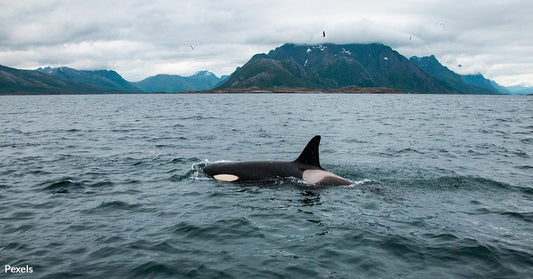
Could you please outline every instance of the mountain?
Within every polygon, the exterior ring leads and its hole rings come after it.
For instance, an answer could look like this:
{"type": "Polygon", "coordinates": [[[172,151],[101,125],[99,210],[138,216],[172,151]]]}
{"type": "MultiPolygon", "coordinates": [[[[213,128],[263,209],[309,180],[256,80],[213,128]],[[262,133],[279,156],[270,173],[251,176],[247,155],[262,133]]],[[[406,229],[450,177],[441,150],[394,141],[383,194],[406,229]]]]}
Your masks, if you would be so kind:
{"type": "Polygon", "coordinates": [[[212,73],[207,71],[202,71],[191,76],[185,77],[177,75],[168,75],[162,74],[150,77],[138,82],[132,82],[133,85],[146,92],[172,92],[195,91],[207,90],[213,88],[227,77],[227,76],[219,78],[212,73]]]}
{"type": "Polygon", "coordinates": [[[82,71],[66,67],[54,68],[47,67],[34,70],[20,70],[0,65],[0,94],[88,94],[162,92],[205,91],[211,89],[211,92],[249,92],[253,91],[284,92],[321,91],[355,93],[369,92],[374,93],[387,93],[404,92],[408,93],[475,94],[533,94],[532,87],[519,86],[506,88],[480,75],[458,75],[441,64],[434,56],[406,58],[391,48],[382,44],[350,44],[340,45],[332,44],[306,45],[286,44],[271,51],[267,54],[255,54],[243,67],[238,67],[232,75],[219,78],[209,71],[203,71],[187,77],[172,75],[157,75],[138,82],[128,82],[113,70],[82,71]]]}
{"type": "Polygon", "coordinates": [[[99,87],[84,83],[60,79],[50,75],[34,70],[20,70],[0,65],[0,94],[30,94],[34,95],[43,94],[110,94],[133,93],[138,93],[138,91],[131,91],[112,88],[99,87]]]}
{"type": "Polygon", "coordinates": [[[485,80],[479,78],[479,76],[462,76],[450,70],[444,66],[432,55],[431,56],[421,57],[421,58],[414,56],[409,59],[411,61],[449,90],[456,93],[469,94],[500,94],[500,92],[490,85],[485,84],[485,80]]]}
{"type": "Polygon", "coordinates": [[[229,88],[236,89],[241,88],[262,89],[291,88],[318,88],[317,85],[308,80],[301,68],[295,63],[291,61],[280,61],[264,58],[260,55],[256,55],[247,63],[240,68],[229,77],[228,81],[216,88],[219,89],[224,89],[229,88]]]}
{"type": "Polygon", "coordinates": [[[471,75],[461,75],[462,80],[467,83],[473,85],[483,88],[490,91],[502,94],[511,94],[511,92],[506,88],[502,86],[501,86],[494,81],[486,78],[482,75],[478,73],[479,74],[471,75]]]}
{"type": "Polygon", "coordinates": [[[124,79],[116,72],[112,70],[97,70],[93,71],[79,70],[67,67],[52,68],[50,67],[40,68],[36,70],[22,70],[6,67],[0,65],[0,94],[103,94],[110,93],[114,94],[129,93],[154,92],[167,92],[198,91],[212,88],[219,84],[223,83],[229,76],[224,76],[220,78],[216,77],[213,73],[206,71],[199,72],[192,76],[186,77],[167,75],[159,75],[151,77],[139,82],[129,82],[124,79]]]}
{"type": "Polygon", "coordinates": [[[518,85],[507,87],[505,88],[511,92],[511,94],[518,95],[532,95],[533,93],[533,87],[521,84],[519,85],[518,85]]]}
{"type": "Polygon", "coordinates": [[[389,47],[382,44],[349,44],[345,45],[327,44],[309,46],[305,45],[286,44],[266,54],[256,54],[243,66],[235,71],[225,83],[215,89],[224,91],[261,90],[275,91],[280,88],[287,88],[335,91],[340,88],[353,86],[366,87],[392,88],[404,92],[429,93],[468,93],[489,94],[493,92],[467,84],[458,76],[453,78],[453,82],[443,82],[447,78],[439,76],[452,73],[446,72],[431,74],[411,60],[406,58],[389,47]]]}
{"type": "Polygon", "coordinates": [[[533,88],[530,88],[522,86],[505,87],[492,80],[485,78],[482,74],[458,75],[442,65],[434,56],[430,56],[419,58],[415,56],[410,58],[411,60],[430,75],[456,89],[462,91],[469,91],[476,94],[487,94],[486,90],[491,94],[533,94],[533,88]],[[461,82],[461,81],[465,83],[475,87],[465,87],[461,82]],[[480,88],[484,90],[480,92],[480,88]]]}
{"type": "Polygon", "coordinates": [[[116,72],[112,70],[97,70],[93,71],[83,70],[78,70],[67,67],[52,68],[48,67],[36,69],[37,71],[48,74],[59,79],[69,81],[88,84],[92,86],[136,91],[141,90],[134,86],[129,82],[124,79],[116,72]]]}

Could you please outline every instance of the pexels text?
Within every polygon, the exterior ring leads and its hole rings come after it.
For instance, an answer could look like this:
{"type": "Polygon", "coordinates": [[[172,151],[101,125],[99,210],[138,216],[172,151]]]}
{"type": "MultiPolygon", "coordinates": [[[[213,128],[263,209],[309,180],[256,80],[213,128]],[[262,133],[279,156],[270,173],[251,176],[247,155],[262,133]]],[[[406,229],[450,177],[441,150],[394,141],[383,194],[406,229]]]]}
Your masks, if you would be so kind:
{"type": "Polygon", "coordinates": [[[33,267],[28,265],[27,265],[23,267],[19,267],[15,266],[5,265],[4,269],[5,273],[14,274],[29,273],[33,273],[33,267]]]}

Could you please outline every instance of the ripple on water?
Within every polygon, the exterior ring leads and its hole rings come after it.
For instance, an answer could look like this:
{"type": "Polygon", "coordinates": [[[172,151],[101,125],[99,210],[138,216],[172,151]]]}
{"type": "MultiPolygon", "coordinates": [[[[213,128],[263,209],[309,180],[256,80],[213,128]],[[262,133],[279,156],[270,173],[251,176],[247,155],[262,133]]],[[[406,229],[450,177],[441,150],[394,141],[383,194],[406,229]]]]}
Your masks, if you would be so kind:
{"type": "Polygon", "coordinates": [[[63,177],[61,178],[47,181],[42,183],[41,186],[45,186],[41,189],[47,191],[49,191],[55,193],[68,193],[71,191],[79,191],[83,189],[85,185],[81,182],[76,182],[74,178],[68,177],[63,177]]]}
{"type": "Polygon", "coordinates": [[[518,220],[523,221],[530,224],[533,223],[533,212],[519,212],[507,211],[503,210],[491,209],[484,207],[476,209],[478,210],[475,211],[480,214],[494,214],[509,217],[518,220]]]}
{"type": "Polygon", "coordinates": [[[237,238],[241,235],[247,235],[247,237],[256,238],[264,238],[264,235],[259,228],[252,224],[248,219],[242,217],[240,218],[232,218],[220,220],[208,224],[196,225],[185,222],[181,222],[178,224],[171,227],[170,230],[175,234],[184,238],[192,238],[201,239],[209,241],[217,241],[226,242],[226,239],[232,239],[237,238]]]}
{"type": "Polygon", "coordinates": [[[532,106],[530,100],[508,96],[306,95],[150,95],[141,95],[1,97],[0,182],[0,256],[8,264],[33,265],[38,278],[375,278],[529,278],[533,273],[533,247],[531,237],[533,189],[531,183],[532,106]],[[322,134],[321,159],[326,169],[356,183],[343,187],[318,187],[288,179],[246,184],[227,184],[205,177],[200,169],[208,163],[204,158],[239,160],[281,160],[297,157],[303,145],[314,134],[322,134]]]}
{"type": "Polygon", "coordinates": [[[142,207],[142,205],[140,204],[130,204],[126,202],[122,201],[114,200],[116,201],[104,202],[103,202],[99,205],[91,209],[83,211],[86,213],[91,214],[95,214],[108,212],[121,211],[125,210],[128,211],[135,211],[142,207]]]}

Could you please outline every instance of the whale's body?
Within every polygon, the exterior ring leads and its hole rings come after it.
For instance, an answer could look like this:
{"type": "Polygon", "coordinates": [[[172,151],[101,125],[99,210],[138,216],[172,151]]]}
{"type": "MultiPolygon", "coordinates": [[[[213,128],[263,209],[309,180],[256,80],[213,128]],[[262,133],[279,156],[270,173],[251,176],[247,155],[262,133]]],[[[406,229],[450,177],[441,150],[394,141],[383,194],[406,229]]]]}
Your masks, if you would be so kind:
{"type": "Polygon", "coordinates": [[[320,136],[316,136],[311,139],[298,158],[293,161],[262,161],[240,162],[227,162],[210,164],[203,169],[206,174],[220,181],[234,182],[257,181],[262,181],[271,180],[279,178],[294,177],[315,185],[349,185],[354,183],[325,170],[320,166],[318,149],[320,141],[320,136]]]}

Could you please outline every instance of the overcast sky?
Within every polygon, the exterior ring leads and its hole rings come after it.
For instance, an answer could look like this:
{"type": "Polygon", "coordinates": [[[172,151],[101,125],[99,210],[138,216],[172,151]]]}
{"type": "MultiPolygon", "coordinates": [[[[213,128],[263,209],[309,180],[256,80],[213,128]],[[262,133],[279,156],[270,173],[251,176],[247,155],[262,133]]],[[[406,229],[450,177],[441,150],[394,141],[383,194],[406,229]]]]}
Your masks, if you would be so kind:
{"type": "Polygon", "coordinates": [[[113,69],[130,81],[137,81],[159,73],[189,75],[201,70],[210,70],[219,76],[232,73],[236,67],[241,66],[254,54],[268,51],[287,42],[305,44],[328,43],[362,43],[379,42],[388,45],[407,57],[434,54],[441,63],[461,74],[479,72],[505,86],[523,83],[533,85],[533,0],[410,0],[396,1],[374,0],[360,1],[346,0],[301,1],[279,0],[262,1],[246,0],[137,1],[133,0],[116,1],[92,0],[67,1],[41,0],[0,0],[0,64],[11,67],[27,69],[49,66],[67,66],[79,69],[113,69]],[[322,38],[322,30],[326,30],[327,38],[322,38]]]}

